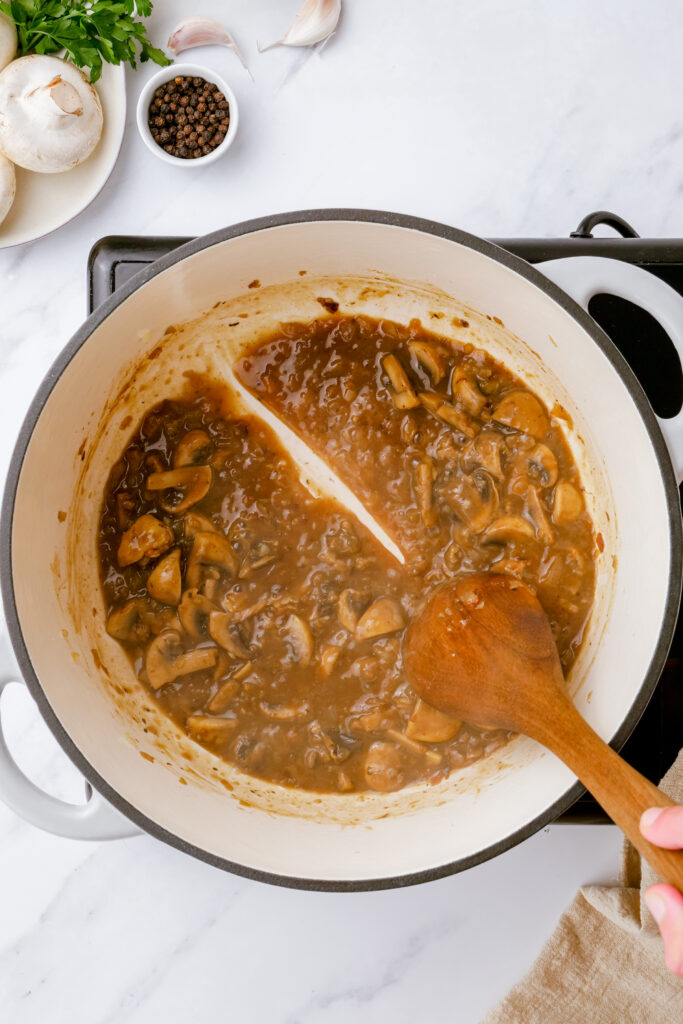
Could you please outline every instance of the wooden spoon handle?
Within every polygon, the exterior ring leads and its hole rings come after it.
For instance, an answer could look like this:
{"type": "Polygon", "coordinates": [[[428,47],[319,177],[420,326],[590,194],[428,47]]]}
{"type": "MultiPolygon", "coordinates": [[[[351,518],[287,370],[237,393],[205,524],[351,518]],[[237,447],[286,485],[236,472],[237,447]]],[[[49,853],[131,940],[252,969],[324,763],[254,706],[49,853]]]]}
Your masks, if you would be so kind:
{"type": "Polygon", "coordinates": [[[560,694],[560,699],[546,724],[533,730],[537,739],[550,749],[567,764],[626,835],[641,855],[651,866],[663,881],[673,885],[683,893],[683,850],[668,850],[651,844],[641,833],[639,827],[640,816],[648,807],[667,807],[675,803],[629,765],[598,736],[564,695],[560,694]]]}

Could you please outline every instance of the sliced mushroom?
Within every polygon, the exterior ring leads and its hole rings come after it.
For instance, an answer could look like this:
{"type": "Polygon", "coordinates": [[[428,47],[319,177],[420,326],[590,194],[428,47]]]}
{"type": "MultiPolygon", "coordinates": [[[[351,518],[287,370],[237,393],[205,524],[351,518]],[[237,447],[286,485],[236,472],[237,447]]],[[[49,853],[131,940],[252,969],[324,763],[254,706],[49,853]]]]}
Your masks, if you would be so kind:
{"type": "Polygon", "coordinates": [[[470,475],[458,475],[445,495],[447,500],[458,516],[473,533],[479,534],[489,526],[497,513],[500,501],[498,491],[492,476],[481,468],[470,475]]]}
{"type": "Polygon", "coordinates": [[[223,601],[223,605],[227,611],[232,612],[234,623],[242,623],[259,614],[267,608],[284,609],[293,603],[293,599],[291,595],[285,594],[276,597],[269,593],[263,596],[251,604],[245,607],[229,600],[230,597],[236,598],[239,595],[226,595],[223,601]],[[235,604],[234,610],[229,606],[235,604]]]}
{"type": "Polygon", "coordinates": [[[239,691],[239,681],[231,678],[223,683],[208,703],[207,708],[211,714],[222,714],[229,708],[234,698],[239,691]]]}
{"type": "Polygon", "coordinates": [[[218,650],[217,659],[212,676],[212,681],[215,683],[219,682],[229,674],[230,674],[231,679],[233,674],[230,670],[232,666],[232,661],[224,650],[218,650]]]}
{"type": "Polygon", "coordinates": [[[396,356],[392,353],[382,358],[382,366],[389,379],[393,390],[392,399],[398,409],[408,409],[417,407],[419,402],[404,368],[396,356]]]}
{"type": "Polygon", "coordinates": [[[188,466],[161,472],[154,472],[147,477],[146,487],[150,492],[165,491],[171,491],[171,498],[160,498],[159,504],[166,511],[173,514],[181,514],[205,498],[211,486],[212,480],[212,470],[210,466],[203,466],[188,466]],[[174,499],[179,493],[180,499],[174,499]]]}
{"type": "Polygon", "coordinates": [[[349,718],[349,726],[354,730],[367,733],[379,731],[387,728],[395,714],[383,704],[366,707],[363,701],[363,707],[360,713],[352,714],[349,718]]]}
{"type": "Polygon", "coordinates": [[[291,614],[285,624],[285,628],[295,661],[303,667],[308,666],[312,660],[314,647],[313,637],[309,626],[301,617],[295,614],[291,614]]]}
{"type": "Polygon", "coordinates": [[[377,741],[370,746],[365,756],[364,765],[364,776],[366,783],[370,788],[380,792],[390,792],[400,789],[404,782],[404,774],[401,763],[400,753],[394,744],[381,741],[377,741]]]}
{"type": "Polygon", "coordinates": [[[248,659],[252,658],[252,653],[243,640],[240,630],[232,615],[226,612],[212,610],[209,615],[208,627],[211,638],[230,654],[237,658],[248,659]]]}
{"type": "Polygon", "coordinates": [[[554,486],[558,478],[558,462],[556,456],[546,444],[538,444],[527,454],[527,470],[530,481],[543,488],[554,486]]]}
{"type": "Polygon", "coordinates": [[[582,514],[584,506],[581,494],[569,481],[559,481],[555,487],[553,504],[552,519],[557,526],[573,521],[582,514]]]}
{"type": "Polygon", "coordinates": [[[395,407],[400,410],[410,410],[418,407],[420,404],[419,400],[413,391],[405,391],[403,392],[397,392],[392,394],[392,400],[395,407]]]}
{"type": "Polygon", "coordinates": [[[171,552],[161,559],[149,575],[147,582],[147,590],[151,597],[167,605],[178,605],[181,599],[182,587],[181,564],[181,553],[180,548],[175,548],[171,552]]]}
{"type": "Polygon", "coordinates": [[[323,644],[320,650],[319,665],[321,674],[325,677],[329,677],[333,670],[338,660],[342,650],[341,646],[334,644],[323,644]]]}
{"type": "Polygon", "coordinates": [[[392,387],[396,392],[411,391],[412,387],[406,372],[396,355],[392,353],[383,357],[381,361],[384,370],[388,377],[392,387]]]}
{"type": "Polygon", "coordinates": [[[323,728],[318,720],[315,720],[308,725],[308,748],[304,756],[304,762],[309,768],[313,768],[318,762],[325,764],[342,762],[349,756],[350,752],[346,746],[338,742],[327,732],[323,728]]]}
{"type": "Polygon", "coordinates": [[[391,729],[386,729],[386,735],[394,741],[415,753],[424,757],[433,764],[440,764],[442,760],[442,755],[425,747],[420,743],[397,730],[391,729]]]}
{"type": "Polygon", "coordinates": [[[519,516],[510,515],[501,517],[489,526],[482,538],[482,543],[495,543],[504,544],[518,542],[524,542],[535,538],[535,531],[530,522],[519,516]]]}
{"type": "Polygon", "coordinates": [[[187,566],[186,579],[187,585],[195,589],[201,585],[204,572],[207,567],[215,567],[230,576],[234,576],[237,571],[237,560],[231,544],[226,537],[216,532],[198,531],[195,535],[187,566]]]}
{"type": "Polygon", "coordinates": [[[422,341],[414,340],[409,342],[408,347],[419,363],[429,374],[434,384],[437,385],[445,377],[446,367],[445,360],[443,354],[436,349],[433,345],[422,341]]]}
{"type": "Polygon", "coordinates": [[[241,579],[248,577],[251,573],[274,562],[278,557],[278,550],[276,546],[266,541],[259,541],[252,548],[246,556],[239,570],[238,577],[241,579]]]}
{"type": "Polygon", "coordinates": [[[211,519],[199,513],[190,511],[183,516],[184,532],[186,537],[191,538],[195,536],[198,532],[218,532],[218,531],[211,519]]]}
{"type": "Polygon", "coordinates": [[[212,447],[212,442],[208,434],[204,430],[196,429],[190,431],[178,442],[173,453],[172,464],[173,468],[193,466],[207,461],[212,447]]]}
{"type": "Polygon", "coordinates": [[[178,616],[183,627],[188,634],[195,639],[201,639],[206,637],[209,624],[209,618],[215,610],[213,603],[196,589],[192,588],[185,591],[178,606],[178,616]]]}
{"type": "Polygon", "coordinates": [[[418,397],[422,405],[439,418],[453,427],[468,438],[474,438],[477,433],[477,428],[470,416],[463,411],[458,409],[440,395],[426,392],[420,392],[418,397]]]}
{"type": "Polygon", "coordinates": [[[418,396],[421,405],[428,409],[432,413],[436,414],[438,409],[440,408],[444,401],[444,399],[442,395],[432,392],[419,392],[418,396]]]}
{"type": "Polygon", "coordinates": [[[358,623],[363,604],[361,596],[358,592],[352,589],[345,589],[340,594],[337,605],[337,616],[342,627],[350,632],[354,632],[358,623]]]}
{"type": "Polygon", "coordinates": [[[128,600],[121,606],[112,610],[108,617],[106,627],[108,634],[120,641],[139,644],[143,644],[149,639],[151,631],[150,618],[151,610],[144,597],[135,597],[128,600]]]}
{"type": "Polygon", "coordinates": [[[217,650],[211,647],[198,648],[184,653],[180,636],[176,631],[168,630],[159,634],[148,647],[145,660],[145,669],[149,683],[155,690],[182,676],[213,667],[217,659],[217,650]]]}
{"type": "Polygon", "coordinates": [[[220,573],[216,569],[210,568],[206,572],[200,588],[200,593],[214,603],[217,602],[220,577],[220,573]]]}
{"type": "Polygon", "coordinates": [[[387,635],[402,629],[405,624],[402,612],[398,602],[391,598],[385,598],[375,600],[361,617],[355,629],[355,635],[358,640],[363,640],[375,637],[387,635]]]}
{"type": "Polygon", "coordinates": [[[423,742],[434,743],[444,742],[453,738],[461,728],[461,721],[434,708],[425,702],[421,698],[417,698],[413,711],[406,726],[405,735],[410,739],[423,742]]]}
{"type": "Polygon", "coordinates": [[[307,702],[302,702],[289,705],[281,704],[275,704],[262,700],[259,704],[260,711],[268,718],[278,721],[289,721],[306,716],[309,711],[309,706],[307,702]]]}
{"type": "Polygon", "coordinates": [[[451,390],[453,398],[461,404],[467,412],[476,417],[480,415],[486,405],[487,399],[481,392],[473,381],[461,370],[455,370],[451,384],[451,390]]]}
{"type": "Polygon", "coordinates": [[[383,668],[381,659],[376,654],[369,654],[358,658],[353,661],[349,667],[348,672],[348,676],[354,676],[360,679],[364,682],[371,682],[377,680],[382,672],[383,668]]]}
{"type": "Polygon", "coordinates": [[[555,537],[542,504],[538,489],[530,486],[526,494],[528,508],[536,526],[536,531],[538,538],[542,541],[544,545],[549,546],[554,543],[555,537]]]}
{"type": "Polygon", "coordinates": [[[200,715],[192,715],[186,719],[186,728],[191,737],[202,743],[215,744],[223,744],[232,738],[238,726],[238,718],[223,718],[200,715]]]}
{"type": "Polygon", "coordinates": [[[492,418],[496,421],[541,440],[547,435],[549,428],[548,418],[539,400],[532,394],[525,391],[515,390],[507,393],[495,407],[492,418]]]}
{"type": "Polygon", "coordinates": [[[501,448],[505,438],[497,431],[483,430],[475,438],[466,445],[461,454],[461,465],[466,472],[470,472],[479,465],[497,479],[501,479],[503,475],[501,456],[501,448]]]}
{"type": "Polygon", "coordinates": [[[168,607],[156,612],[150,612],[149,617],[149,621],[151,632],[155,636],[164,631],[171,629],[175,631],[180,632],[182,628],[175,608],[168,607]]]}
{"type": "Polygon", "coordinates": [[[144,558],[155,558],[170,548],[174,541],[173,531],[151,514],[143,514],[135,522],[122,536],[117,553],[117,559],[120,566],[124,567],[139,561],[144,558]]]}
{"type": "Polygon", "coordinates": [[[240,684],[237,679],[227,679],[216,691],[209,701],[207,708],[213,715],[222,715],[230,706],[233,700],[238,694],[240,690],[240,684]]]}
{"type": "Polygon", "coordinates": [[[434,526],[438,518],[438,511],[434,504],[433,497],[433,485],[436,475],[435,468],[432,460],[427,456],[421,460],[417,467],[416,474],[415,491],[422,520],[425,526],[429,527],[434,526]]]}

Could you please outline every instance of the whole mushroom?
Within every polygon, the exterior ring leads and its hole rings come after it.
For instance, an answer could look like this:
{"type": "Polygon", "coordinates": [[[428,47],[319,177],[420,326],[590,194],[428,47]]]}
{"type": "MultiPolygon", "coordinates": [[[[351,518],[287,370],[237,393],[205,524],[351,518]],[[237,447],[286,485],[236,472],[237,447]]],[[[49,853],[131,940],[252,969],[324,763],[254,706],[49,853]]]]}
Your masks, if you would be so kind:
{"type": "Polygon", "coordinates": [[[14,201],[16,190],[16,181],[14,167],[10,161],[0,153],[0,224],[5,219],[14,201]]]}
{"type": "Polygon", "coordinates": [[[17,46],[18,42],[16,28],[14,22],[4,14],[0,12],[0,71],[6,67],[16,56],[17,46]]]}
{"type": "Polygon", "coordinates": [[[60,173],[76,167],[91,155],[102,134],[103,116],[98,95],[81,71],[66,61],[52,56],[32,54],[11,62],[0,74],[0,149],[14,164],[32,171],[47,173],[60,173]]]}

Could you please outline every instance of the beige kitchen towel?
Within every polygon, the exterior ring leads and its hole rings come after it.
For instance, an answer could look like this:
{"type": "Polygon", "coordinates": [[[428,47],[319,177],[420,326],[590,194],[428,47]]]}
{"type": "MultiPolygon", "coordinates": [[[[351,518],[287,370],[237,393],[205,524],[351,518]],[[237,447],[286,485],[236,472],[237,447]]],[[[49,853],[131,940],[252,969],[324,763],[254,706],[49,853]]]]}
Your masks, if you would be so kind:
{"type": "MultiPolygon", "coordinates": [[[[642,898],[643,891],[657,880],[648,865],[644,863],[629,842],[624,845],[620,882],[616,887],[585,886],[577,895],[529,972],[484,1019],[480,1024],[676,1024],[683,1021],[683,981],[667,970],[657,927],[642,898]]],[[[683,750],[659,787],[677,802],[683,803],[683,755],[683,750]]]]}

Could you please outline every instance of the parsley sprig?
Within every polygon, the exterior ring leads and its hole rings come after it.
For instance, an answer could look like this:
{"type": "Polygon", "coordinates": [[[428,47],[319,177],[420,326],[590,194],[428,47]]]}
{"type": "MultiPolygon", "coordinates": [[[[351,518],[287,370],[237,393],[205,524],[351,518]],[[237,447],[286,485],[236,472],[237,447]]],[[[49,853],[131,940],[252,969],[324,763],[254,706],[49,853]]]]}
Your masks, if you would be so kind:
{"type": "Polygon", "coordinates": [[[151,0],[0,0],[0,10],[16,23],[20,56],[30,53],[53,54],[65,50],[68,58],[79,67],[89,68],[91,82],[97,81],[101,75],[103,62],[114,64],[129,63],[135,68],[137,59],[143,62],[150,60],[162,66],[172,63],[163,51],[152,46],[147,36],[146,26],[135,16],[148,17],[153,7],[151,0]]]}

